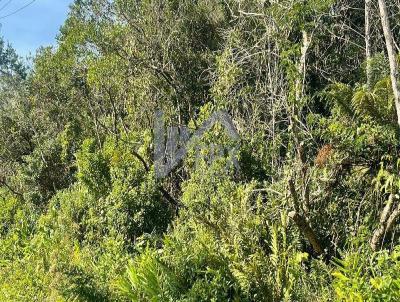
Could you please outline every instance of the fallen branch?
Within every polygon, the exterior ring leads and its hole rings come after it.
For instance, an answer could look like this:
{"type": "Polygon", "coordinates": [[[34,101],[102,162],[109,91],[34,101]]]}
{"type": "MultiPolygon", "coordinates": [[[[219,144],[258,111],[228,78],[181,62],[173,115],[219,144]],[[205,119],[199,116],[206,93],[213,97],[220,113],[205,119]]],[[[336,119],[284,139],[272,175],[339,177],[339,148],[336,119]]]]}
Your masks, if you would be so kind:
{"type": "Polygon", "coordinates": [[[316,253],[320,255],[323,254],[324,251],[317,237],[307,221],[304,217],[295,211],[291,211],[288,215],[296,224],[302,233],[307,239],[316,253]]]}
{"type": "Polygon", "coordinates": [[[315,233],[309,224],[306,218],[299,213],[300,209],[298,197],[293,179],[289,179],[289,189],[293,200],[295,211],[290,212],[288,215],[295,223],[303,235],[304,235],[311,245],[314,251],[319,255],[323,254],[324,251],[320,242],[317,237],[315,233]]]}

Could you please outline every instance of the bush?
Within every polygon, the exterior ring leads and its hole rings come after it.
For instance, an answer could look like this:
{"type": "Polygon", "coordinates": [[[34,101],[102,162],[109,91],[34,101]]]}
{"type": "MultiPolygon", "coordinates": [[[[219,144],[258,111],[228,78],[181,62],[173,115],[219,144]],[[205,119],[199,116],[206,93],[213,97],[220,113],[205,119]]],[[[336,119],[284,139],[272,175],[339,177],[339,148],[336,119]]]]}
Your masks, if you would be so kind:
{"type": "Polygon", "coordinates": [[[333,272],[334,280],[334,288],[336,292],[338,300],[351,302],[356,301],[400,301],[400,246],[397,246],[392,252],[384,251],[370,254],[360,253],[354,253],[350,254],[343,260],[338,261],[339,265],[336,271],[333,272]]]}

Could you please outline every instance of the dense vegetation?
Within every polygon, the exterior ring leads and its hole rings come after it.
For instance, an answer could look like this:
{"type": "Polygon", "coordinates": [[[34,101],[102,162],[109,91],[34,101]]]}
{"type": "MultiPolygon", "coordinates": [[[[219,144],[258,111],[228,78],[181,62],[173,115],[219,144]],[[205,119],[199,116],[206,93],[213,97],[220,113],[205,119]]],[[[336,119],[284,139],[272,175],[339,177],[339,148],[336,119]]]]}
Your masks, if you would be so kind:
{"type": "Polygon", "coordinates": [[[11,47],[1,42],[0,51],[0,301],[366,301],[400,301],[400,135],[398,119],[398,46],[400,39],[400,4],[398,0],[361,1],[355,0],[288,0],[272,1],[250,0],[75,0],[59,35],[57,48],[40,48],[29,67],[24,65],[11,47]],[[208,131],[182,163],[165,178],[157,179],[154,167],[154,119],[156,110],[163,110],[166,125],[187,125],[192,133],[215,111],[227,110],[240,136],[240,142],[233,142],[218,124],[208,131]],[[225,151],[212,155],[214,146],[229,146],[237,143],[237,168],[225,151]]]}

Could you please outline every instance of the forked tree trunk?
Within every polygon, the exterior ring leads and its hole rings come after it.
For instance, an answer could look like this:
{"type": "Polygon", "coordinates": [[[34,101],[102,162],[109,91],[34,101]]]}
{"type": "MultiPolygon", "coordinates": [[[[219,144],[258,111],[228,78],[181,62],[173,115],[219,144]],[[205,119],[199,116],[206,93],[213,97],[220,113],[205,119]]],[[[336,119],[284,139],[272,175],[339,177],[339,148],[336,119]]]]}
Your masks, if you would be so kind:
{"type": "Polygon", "coordinates": [[[399,73],[397,59],[397,55],[395,50],[393,34],[392,33],[390,27],[388,12],[385,0],[378,0],[381,21],[383,29],[386,45],[390,67],[390,73],[395,104],[397,115],[397,120],[400,127],[400,96],[399,77],[399,73]]]}
{"type": "Polygon", "coordinates": [[[375,230],[371,239],[370,244],[373,251],[379,250],[386,234],[390,232],[394,226],[400,215],[400,202],[393,210],[392,208],[394,196],[393,198],[393,194],[389,199],[386,205],[381,214],[379,225],[375,230]]]}
{"type": "Polygon", "coordinates": [[[378,226],[373,233],[370,243],[371,247],[373,251],[377,251],[379,248],[385,235],[386,226],[389,215],[392,208],[393,200],[393,195],[391,195],[384,208],[381,213],[380,218],[379,224],[378,226]]]}

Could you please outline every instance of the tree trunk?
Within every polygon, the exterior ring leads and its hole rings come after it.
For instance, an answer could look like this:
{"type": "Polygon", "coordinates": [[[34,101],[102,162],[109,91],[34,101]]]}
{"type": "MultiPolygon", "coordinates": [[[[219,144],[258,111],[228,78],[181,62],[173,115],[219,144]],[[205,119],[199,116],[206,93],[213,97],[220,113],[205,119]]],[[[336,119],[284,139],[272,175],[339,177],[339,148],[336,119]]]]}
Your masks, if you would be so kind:
{"type": "Polygon", "coordinates": [[[400,216],[400,204],[391,214],[384,223],[380,223],[379,227],[374,231],[372,239],[370,244],[373,251],[377,251],[380,247],[385,236],[387,234],[392,230],[396,221],[400,216]]]}
{"type": "Polygon", "coordinates": [[[365,0],[365,38],[366,58],[366,69],[367,87],[369,91],[371,88],[371,72],[372,74],[371,65],[371,54],[370,33],[370,16],[371,4],[371,0],[365,0]]]}
{"type": "Polygon", "coordinates": [[[288,216],[293,220],[303,235],[304,235],[311,245],[313,249],[318,255],[323,254],[324,251],[320,242],[307,220],[306,215],[308,211],[309,197],[309,193],[308,167],[304,156],[303,147],[300,141],[299,128],[300,112],[299,108],[304,96],[304,89],[306,74],[307,54],[311,43],[312,37],[306,31],[302,31],[302,38],[301,55],[297,64],[297,68],[298,74],[295,83],[295,99],[292,104],[292,111],[289,119],[291,123],[294,143],[299,161],[301,164],[301,178],[302,189],[301,194],[302,202],[300,205],[299,195],[296,190],[294,178],[289,179],[289,188],[293,201],[294,211],[290,212],[288,216]]]}
{"type": "Polygon", "coordinates": [[[384,0],[378,0],[381,20],[384,33],[387,50],[390,67],[390,73],[395,104],[396,108],[398,124],[400,127],[400,89],[398,79],[399,74],[398,71],[397,55],[396,54],[393,35],[390,28],[389,18],[386,4],[384,0]]]}
{"type": "Polygon", "coordinates": [[[375,230],[373,233],[370,244],[373,251],[377,251],[379,248],[385,234],[387,219],[388,221],[389,214],[391,210],[393,202],[393,195],[391,195],[383,210],[382,211],[380,218],[379,225],[375,230]]]}

